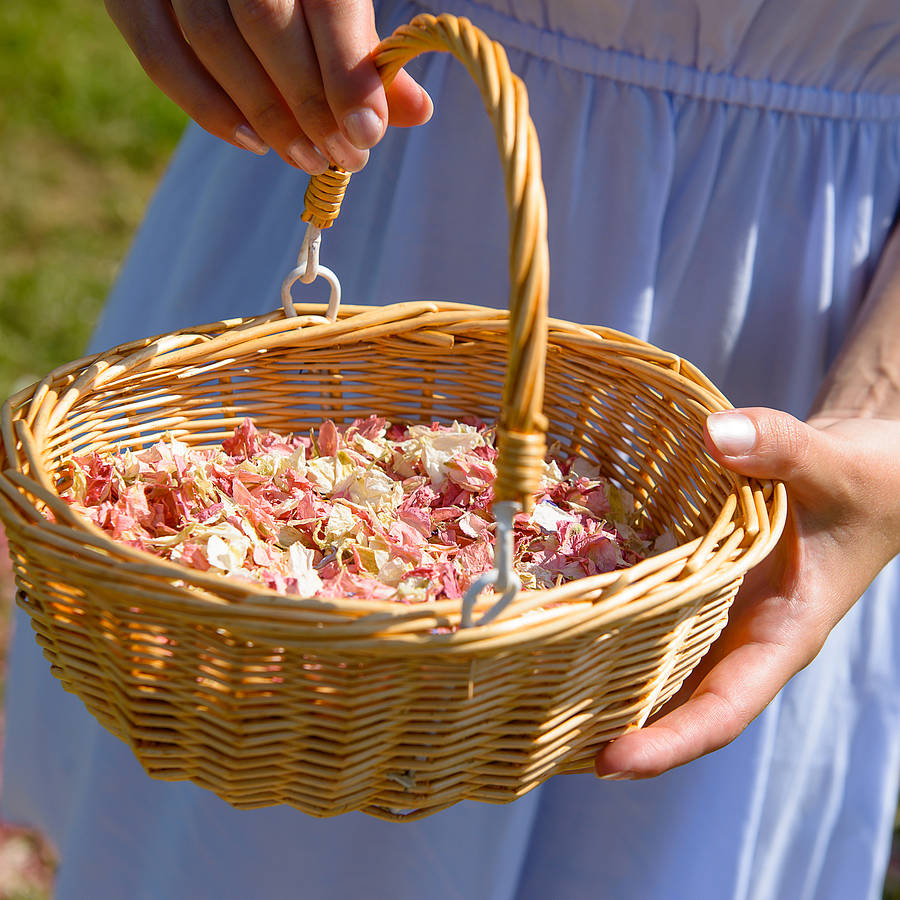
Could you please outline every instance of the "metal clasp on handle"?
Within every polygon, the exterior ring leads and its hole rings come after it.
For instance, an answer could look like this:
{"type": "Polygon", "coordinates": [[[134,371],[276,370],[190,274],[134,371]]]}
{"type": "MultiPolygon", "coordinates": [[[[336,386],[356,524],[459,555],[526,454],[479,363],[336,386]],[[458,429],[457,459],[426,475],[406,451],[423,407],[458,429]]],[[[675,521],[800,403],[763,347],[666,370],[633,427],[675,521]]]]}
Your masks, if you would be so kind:
{"type": "Polygon", "coordinates": [[[341,298],[341,287],[337,275],[330,269],[319,264],[319,256],[321,241],[321,230],[310,222],[307,228],[298,256],[297,265],[287,276],[282,285],[281,296],[283,309],[287,318],[296,316],[291,295],[291,289],[294,283],[299,280],[303,283],[310,283],[320,276],[330,283],[331,289],[325,319],[332,323],[336,321],[341,298]]]}
{"type": "Polygon", "coordinates": [[[501,501],[493,503],[493,510],[497,528],[495,550],[495,568],[481,576],[472,583],[463,597],[461,621],[461,627],[466,628],[474,624],[484,625],[494,620],[512,601],[521,589],[521,582],[514,568],[514,538],[513,524],[514,516],[520,509],[520,504],[514,501],[501,501]],[[501,592],[502,596],[482,617],[477,623],[472,623],[472,610],[479,595],[487,586],[494,586],[495,591],[501,592]]]}

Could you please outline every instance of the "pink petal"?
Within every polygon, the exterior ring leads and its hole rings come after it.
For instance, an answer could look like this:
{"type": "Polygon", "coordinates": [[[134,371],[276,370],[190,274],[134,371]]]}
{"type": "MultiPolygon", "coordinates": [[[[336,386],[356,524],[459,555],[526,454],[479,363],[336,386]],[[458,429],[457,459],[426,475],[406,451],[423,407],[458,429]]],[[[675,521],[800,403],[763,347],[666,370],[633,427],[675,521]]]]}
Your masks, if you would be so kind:
{"type": "Polygon", "coordinates": [[[322,423],[319,429],[317,442],[320,455],[325,456],[336,456],[340,445],[340,439],[334,422],[329,419],[322,423]]]}

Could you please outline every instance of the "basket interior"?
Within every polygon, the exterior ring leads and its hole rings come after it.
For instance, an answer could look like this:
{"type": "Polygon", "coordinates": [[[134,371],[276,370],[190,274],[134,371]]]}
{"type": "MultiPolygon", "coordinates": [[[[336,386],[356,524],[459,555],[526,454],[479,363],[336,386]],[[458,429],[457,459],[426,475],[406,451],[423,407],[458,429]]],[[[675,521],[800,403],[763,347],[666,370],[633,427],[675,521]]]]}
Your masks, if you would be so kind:
{"type": "MultiPolygon", "coordinates": [[[[497,421],[506,362],[506,331],[462,324],[454,329],[453,347],[428,345],[428,334],[387,334],[371,340],[344,339],[339,346],[297,346],[239,349],[227,358],[182,365],[163,365],[116,379],[82,397],[45,444],[47,468],[52,472],[67,454],[147,446],[167,431],[185,442],[200,445],[220,442],[246,416],[260,427],[284,432],[309,430],[328,417],[341,424],[375,413],[396,422],[431,422],[475,417],[489,423],[497,421]]],[[[709,410],[697,401],[683,379],[664,365],[655,365],[607,341],[585,346],[584,337],[551,330],[546,365],[545,412],[549,420],[548,441],[559,441],[564,452],[580,454],[635,497],[636,513],[653,530],[672,529],[680,542],[705,534],[734,485],[733,478],[707,455],[702,442],[703,422],[709,410]]]]}

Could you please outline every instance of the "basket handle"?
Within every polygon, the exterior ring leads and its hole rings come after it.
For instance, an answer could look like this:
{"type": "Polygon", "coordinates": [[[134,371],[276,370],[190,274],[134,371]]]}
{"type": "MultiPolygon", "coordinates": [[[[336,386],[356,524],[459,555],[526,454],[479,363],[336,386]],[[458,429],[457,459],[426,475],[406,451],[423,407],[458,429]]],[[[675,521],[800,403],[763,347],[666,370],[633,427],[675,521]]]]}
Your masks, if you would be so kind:
{"type": "MultiPolygon", "coordinates": [[[[478,86],[494,128],[502,162],[510,220],[510,248],[509,357],[497,435],[498,451],[495,500],[516,502],[529,512],[542,474],[547,422],[542,412],[547,338],[547,302],[549,283],[546,200],[541,176],[539,144],[529,111],[525,84],[511,72],[504,49],[466,19],[446,14],[436,17],[422,13],[385,40],[374,50],[374,61],[385,84],[389,85],[400,69],[414,57],[426,51],[449,52],[464,64],[478,86]]],[[[302,219],[320,228],[328,228],[337,217],[350,174],[334,166],[322,175],[312,177],[305,198],[306,206],[302,219]]]]}

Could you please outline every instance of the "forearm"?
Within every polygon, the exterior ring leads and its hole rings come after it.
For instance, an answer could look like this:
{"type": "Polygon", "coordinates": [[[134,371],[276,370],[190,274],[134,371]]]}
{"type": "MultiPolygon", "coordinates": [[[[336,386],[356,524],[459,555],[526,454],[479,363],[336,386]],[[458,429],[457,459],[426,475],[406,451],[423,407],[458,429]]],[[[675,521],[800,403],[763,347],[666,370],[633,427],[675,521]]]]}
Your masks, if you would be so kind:
{"type": "Polygon", "coordinates": [[[842,347],[838,356],[827,375],[812,410],[813,415],[852,415],[862,417],[900,419],[900,228],[896,228],[886,245],[874,279],[854,327],[842,347]]]}

